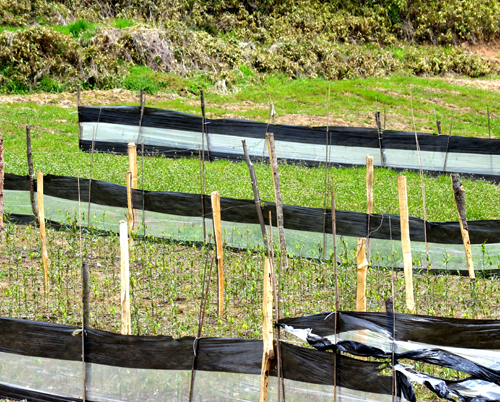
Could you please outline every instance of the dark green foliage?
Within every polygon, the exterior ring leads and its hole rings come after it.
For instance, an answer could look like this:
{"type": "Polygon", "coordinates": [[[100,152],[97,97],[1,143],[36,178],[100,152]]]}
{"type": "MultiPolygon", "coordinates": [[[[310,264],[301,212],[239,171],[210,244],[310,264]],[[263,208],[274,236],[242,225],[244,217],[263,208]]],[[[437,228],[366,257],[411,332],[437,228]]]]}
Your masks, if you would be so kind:
{"type": "MultiPolygon", "coordinates": [[[[57,80],[59,90],[74,88],[77,82],[88,88],[137,87],[136,78],[127,76],[135,68],[146,67],[157,73],[156,78],[159,82],[148,89],[153,92],[165,86],[161,82],[170,80],[159,73],[193,78],[202,75],[202,82],[220,85],[223,89],[270,74],[282,74],[291,78],[308,78],[343,79],[384,76],[400,72],[419,75],[457,74],[476,77],[497,73],[498,66],[463,49],[459,43],[494,40],[499,34],[500,4],[498,0],[473,1],[469,0],[440,0],[435,2],[398,0],[332,1],[263,0],[259,1],[211,0],[200,2],[192,0],[173,0],[162,2],[132,0],[109,2],[38,0],[28,1],[0,0],[0,91],[55,90],[48,82],[57,80]]],[[[188,89],[196,93],[202,86],[194,83],[188,89]]]]}

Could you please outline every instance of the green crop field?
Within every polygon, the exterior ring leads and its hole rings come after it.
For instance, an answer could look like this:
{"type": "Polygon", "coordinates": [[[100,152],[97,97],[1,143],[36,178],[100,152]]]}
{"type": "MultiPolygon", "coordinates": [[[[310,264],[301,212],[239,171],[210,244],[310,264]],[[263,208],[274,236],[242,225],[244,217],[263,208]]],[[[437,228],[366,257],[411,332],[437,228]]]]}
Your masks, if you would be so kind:
{"type": "MultiPolygon", "coordinates": [[[[180,0],[156,3],[117,0],[113,3],[42,0],[31,1],[0,0],[0,126],[5,148],[5,172],[27,175],[25,126],[31,125],[34,168],[48,174],[90,178],[91,154],[79,151],[76,88],[81,88],[81,106],[138,105],[140,88],[146,93],[146,107],[166,108],[200,115],[200,89],[205,91],[208,118],[242,118],[268,122],[274,105],[276,123],[289,124],[375,127],[374,112],[381,112],[384,128],[437,134],[436,121],[441,121],[443,134],[500,138],[499,24],[500,8],[498,1],[353,1],[307,2],[265,0],[254,2],[180,0]]],[[[87,260],[90,268],[92,328],[120,331],[120,251],[118,235],[79,229],[75,215],[66,216],[66,229],[48,229],[47,236],[50,263],[48,292],[44,292],[39,232],[35,226],[20,226],[7,221],[0,241],[0,315],[81,326],[81,263],[87,260]]],[[[197,331],[203,281],[207,279],[214,253],[213,245],[134,236],[130,252],[132,334],[193,336],[197,331]]],[[[280,316],[292,317],[334,310],[337,280],[341,310],[356,309],[356,250],[341,240],[338,246],[338,275],[335,279],[333,255],[314,259],[290,256],[288,270],[279,272],[280,316]]],[[[212,273],[203,336],[261,338],[262,279],[265,250],[253,247],[246,250],[224,248],[225,314],[218,318],[215,266],[212,273]]],[[[500,319],[498,277],[479,274],[474,286],[465,277],[414,270],[415,314],[482,319],[500,319]]],[[[366,212],[365,168],[313,168],[283,163],[279,165],[283,202],[290,205],[325,208],[325,173],[335,192],[336,209],[366,212]]],[[[200,164],[196,155],[191,158],[146,157],[138,163],[145,190],[200,193],[200,164]]],[[[382,268],[369,267],[367,281],[367,311],[383,311],[394,286],[396,312],[406,312],[404,276],[392,266],[402,259],[396,241],[392,256],[382,268]]],[[[246,164],[219,160],[206,163],[206,195],[216,190],[224,197],[252,199],[252,190],[246,164]]],[[[497,184],[463,178],[468,220],[499,219],[500,193],[497,184]]],[[[427,219],[431,221],[457,221],[457,215],[449,176],[432,177],[424,174],[427,219]]],[[[375,168],[373,213],[399,214],[396,172],[375,168]]],[[[126,155],[94,154],[92,178],[124,185],[128,163],[126,155]]],[[[420,174],[406,171],[410,216],[424,217],[420,174]]],[[[262,200],[274,201],[271,169],[267,163],[255,163],[262,200]]],[[[416,368],[449,379],[461,378],[459,372],[416,364],[416,368]]],[[[482,268],[500,268],[500,263],[481,247],[482,268]]],[[[418,401],[435,400],[423,387],[416,387],[418,401]]],[[[450,257],[446,251],[439,258],[445,265],[450,257]]]]}

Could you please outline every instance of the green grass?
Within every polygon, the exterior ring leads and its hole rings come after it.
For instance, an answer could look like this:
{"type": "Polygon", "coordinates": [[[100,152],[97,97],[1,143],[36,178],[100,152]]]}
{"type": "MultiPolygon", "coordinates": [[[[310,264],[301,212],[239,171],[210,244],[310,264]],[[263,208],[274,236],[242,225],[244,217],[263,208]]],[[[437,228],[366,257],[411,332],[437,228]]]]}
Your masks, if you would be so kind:
{"type": "MultiPolygon", "coordinates": [[[[236,116],[267,121],[269,96],[274,97],[278,123],[283,115],[306,115],[304,120],[325,118],[328,88],[331,87],[330,121],[344,120],[350,124],[360,124],[363,117],[373,126],[373,111],[386,109],[387,127],[395,126],[411,131],[410,85],[417,129],[424,131],[431,126],[434,116],[429,94],[432,88],[434,100],[440,99],[436,110],[445,127],[451,116],[451,109],[455,110],[453,134],[487,136],[486,106],[490,105],[492,134],[498,134],[500,126],[497,116],[500,96],[495,92],[450,84],[444,80],[397,77],[386,79],[355,80],[329,83],[319,80],[288,80],[273,76],[260,86],[251,84],[241,86],[239,92],[232,94],[220,94],[210,87],[206,93],[207,111],[210,117],[236,116]]],[[[49,174],[90,177],[90,154],[79,151],[78,140],[77,115],[74,108],[54,100],[47,104],[24,102],[0,105],[1,116],[0,129],[4,133],[6,166],[8,173],[27,174],[24,124],[34,124],[32,131],[33,155],[35,167],[49,174]]],[[[145,158],[145,189],[158,191],[163,190],[196,193],[200,192],[200,182],[191,178],[200,176],[198,158],[186,158],[175,160],[163,158],[145,158]]],[[[323,207],[325,167],[315,168],[284,164],[280,166],[283,199],[286,204],[316,207],[323,207]]],[[[252,193],[246,164],[217,161],[206,165],[206,192],[219,191],[221,196],[251,199],[252,193]]],[[[338,209],[366,212],[365,168],[331,169],[338,209]]],[[[500,211],[500,193],[498,187],[487,182],[464,180],[466,190],[467,214],[469,219],[497,219],[500,211]]],[[[434,221],[457,220],[449,177],[425,177],[427,211],[428,219],[434,221]]],[[[374,213],[398,213],[396,173],[383,169],[376,169],[374,187],[374,213]]],[[[96,154],[94,164],[93,178],[125,185],[126,156],[96,154]]],[[[161,92],[146,99],[146,106],[159,107],[200,114],[199,97],[180,91],[174,96],[161,92]]],[[[423,217],[420,177],[415,173],[407,173],[410,215],[423,217]]],[[[262,199],[267,200],[274,199],[269,165],[256,163],[256,167],[262,199]]],[[[147,80],[139,69],[135,74],[146,88],[156,82],[149,76],[147,80]]],[[[84,100],[93,98],[90,94],[84,100]]]]}
{"type": "MultiPolygon", "coordinates": [[[[494,92],[453,85],[445,81],[400,77],[327,83],[320,80],[290,80],[274,76],[259,84],[250,78],[236,93],[222,94],[209,87],[206,92],[207,108],[210,117],[236,116],[266,121],[269,113],[269,98],[275,99],[278,120],[285,115],[306,116],[306,121],[326,116],[327,88],[331,87],[330,121],[342,120],[352,125],[373,124],[373,111],[387,109],[388,127],[394,126],[411,130],[410,85],[412,90],[417,129],[424,131],[434,121],[429,94],[431,87],[438,102],[436,110],[443,121],[455,110],[454,134],[485,136],[487,132],[484,107],[491,105],[493,134],[498,131],[497,115],[500,96],[494,92]]],[[[120,249],[116,234],[104,237],[94,233],[82,236],[82,254],[78,230],[58,231],[48,230],[50,292],[46,298],[41,291],[43,277],[37,228],[7,225],[0,249],[0,315],[76,325],[81,325],[81,260],[89,261],[91,290],[91,327],[118,332],[120,328],[119,292],[120,249]]],[[[164,334],[179,337],[196,333],[203,271],[207,248],[152,239],[135,239],[130,255],[132,333],[144,335],[164,334]]],[[[90,154],[81,152],[78,147],[77,114],[67,95],[30,94],[11,103],[0,103],[0,131],[4,134],[6,171],[26,175],[25,124],[32,124],[33,157],[35,168],[51,174],[85,177],[90,176],[90,154]]],[[[226,289],[225,304],[226,312],[220,320],[217,315],[216,279],[213,274],[203,336],[260,338],[263,250],[237,252],[225,249],[224,254],[226,289]]],[[[499,319],[499,278],[482,278],[479,271],[476,286],[471,288],[466,278],[415,272],[413,279],[417,314],[452,317],[499,319]]],[[[291,317],[333,310],[335,301],[332,260],[290,257],[288,270],[279,277],[281,292],[281,315],[291,317]]],[[[145,189],[199,193],[199,161],[195,158],[171,159],[145,158],[145,189]]],[[[325,169],[282,164],[280,168],[283,197],[285,204],[323,207],[325,169]]],[[[206,193],[217,190],[222,196],[251,199],[252,193],[246,164],[218,161],[206,164],[206,193]]],[[[365,167],[331,170],[338,209],[366,212],[365,167]]],[[[464,180],[468,219],[498,219],[500,208],[500,189],[487,182],[464,180]]],[[[449,176],[425,178],[428,220],[457,220],[449,176]]],[[[181,88],[201,83],[173,77],[168,92],[155,92],[146,99],[147,106],[162,107],[199,114],[199,98],[181,88]]],[[[341,310],[356,309],[356,251],[340,242],[339,247],[339,294],[341,310]]],[[[389,170],[375,169],[374,212],[398,214],[397,174],[389,170]]],[[[384,311],[384,302],[391,294],[391,267],[368,270],[367,311],[384,311]]],[[[127,156],[95,154],[93,178],[123,184],[128,166],[127,156]]],[[[423,217],[420,177],[415,173],[407,173],[410,215],[423,217]]],[[[274,196],[269,164],[256,163],[256,168],[262,199],[273,200],[274,196]]],[[[395,282],[396,312],[406,312],[404,277],[398,272],[395,282]]],[[[97,92],[81,93],[84,104],[99,104],[97,92]]],[[[445,378],[456,378],[447,370],[419,368],[445,378]]],[[[132,89],[137,90],[139,81],[147,72],[136,69],[132,89]]],[[[418,400],[434,400],[426,391],[417,388],[418,400]]],[[[137,104],[137,97],[128,104],[137,104]]]]}

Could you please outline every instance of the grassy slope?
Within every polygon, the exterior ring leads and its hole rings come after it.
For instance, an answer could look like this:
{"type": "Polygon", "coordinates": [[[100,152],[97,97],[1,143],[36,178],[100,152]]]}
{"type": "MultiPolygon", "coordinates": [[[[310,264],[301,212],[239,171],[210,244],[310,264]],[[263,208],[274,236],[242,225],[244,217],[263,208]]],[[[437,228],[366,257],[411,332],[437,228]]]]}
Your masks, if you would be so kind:
{"type": "MultiPolygon", "coordinates": [[[[207,90],[207,110],[210,117],[232,116],[267,121],[270,95],[275,100],[277,121],[326,124],[328,87],[331,91],[330,118],[332,124],[364,125],[373,126],[373,111],[386,109],[387,128],[412,130],[412,102],[417,130],[428,131],[434,129],[435,109],[446,133],[453,113],[453,134],[481,136],[488,136],[487,106],[492,114],[491,130],[494,137],[500,126],[498,120],[500,97],[496,92],[453,84],[445,80],[402,77],[331,82],[320,80],[287,80],[274,77],[267,80],[265,85],[259,86],[249,83],[240,87],[238,92],[231,94],[221,94],[212,89],[207,90]]],[[[33,125],[32,134],[35,168],[51,174],[88,177],[90,173],[90,155],[79,151],[77,133],[77,116],[72,95],[60,95],[52,100],[42,102],[44,94],[30,96],[31,102],[22,97],[13,103],[0,103],[0,129],[4,134],[7,172],[26,174],[24,125],[29,122],[33,125]]],[[[145,158],[145,187],[149,190],[170,190],[196,193],[200,191],[199,181],[187,178],[198,177],[199,167],[197,159],[172,160],[161,158],[145,158]]],[[[324,169],[282,165],[281,176],[285,204],[323,207],[324,169]]],[[[207,194],[216,189],[223,196],[238,198],[252,198],[246,164],[218,161],[207,164],[207,194]]],[[[338,209],[366,211],[365,168],[351,169],[334,169],[333,173],[338,209]]],[[[467,211],[469,219],[494,219],[498,217],[500,198],[497,186],[482,182],[466,181],[467,197],[467,211]]],[[[426,179],[428,220],[456,220],[456,213],[448,177],[430,178],[426,179]]],[[[375,179],[375,212],[398,213],[396,173],[377,168],[375,179]]],[[[93,178],[124,184],[127,161],[125,156],[98,154],[95,158],[93,178]]],[[[167,108],[199,114],[199,98],[191,95],[179,96],[159,93],[146,99],[148,106],[167,108]]],[[[410,207],[411,215],[423,217],[420,180],[417,174],[408,172],[410,207]]],[[[269,166],[256,164],[263,200],[273,200],[273,192],[269,166]]],[[[83,93],[83,104],[101,105],[105,99],[115,95],[111,92],[94,99],[95,92],[83,93]]],[[[116,100],[118,104],[135,104],[133,95],[116,100]]]]}

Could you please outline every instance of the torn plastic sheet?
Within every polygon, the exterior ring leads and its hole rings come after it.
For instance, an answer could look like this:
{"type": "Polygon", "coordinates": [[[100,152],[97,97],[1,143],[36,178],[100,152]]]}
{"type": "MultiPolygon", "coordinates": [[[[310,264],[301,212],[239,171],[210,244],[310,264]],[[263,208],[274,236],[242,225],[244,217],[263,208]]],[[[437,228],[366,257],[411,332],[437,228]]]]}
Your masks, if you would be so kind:
{"type": "Polygon", "coordinates": [[[291,326],[296,330],[311,329],[311,332],[329,340],[330,342],[351,340],[381,349],[385,352],[391,352],[393,344],[396,352],[403,353],[418,349],[440,349],[462,357],[482,366],[495,370],[500,370],[500,320],[475,320],[412,315],[398,313],[394,316],[386,313],[338,312],[338,314],[332,313],[324,313],[302,317],[281,319],[279,323],[291,326]],[[393,343],[393,324],[395,328],[395,340],[393,343]],[[335,327],[338,332],[335,337],[335,327]]]}
{"type": "Polygon", "coordinates": [[[490,382],[471,378],[458,381],[448,381],[425,374],[404,366],[400,364],[396,364],[394,368],[396,372],[404,374],[410,381],[416,382],[425,386],[441,398],[453,401],[457,400],[469,402],[492,401],[500,401],[500,387],[490,382]]]}
{"type": "Polygon", "coordinates": [[[400,352],[385,351],[379,348],[351,340],[339,340],[336,344],[330,341],[329,337],[322,337],[313,333],[311,328],[297,329],[285,324],[279,324],[288,332],[307,342],[316,349],[324,351],[328,350],[345,352],[356,356],[369,357],[396,361],[406,359],[445,367],[469,374],[472,378],[454,382],[447,381],[408,369],[399,364],[395,365],[398,397],[404,396],[406,400],[417,401],[410,381],[415,381],[424,385],[440,397],[453,401],[457,399],[468,402],[491,401],[500,401],[500,372],[476,363],[466,358],[442,349],[423,348],[400,352]]]}
{"type": "MultiPolygon", "coordinates": [[[[395,352],[394,355],[395,360],[407,359],[411,360],[440,366],[464,372],[477,378],[500,385],[500,371],[494,370],[475,363],[465,358],[441,349],[418,349],[401,353],[395,352]]],[[[382,359],[391,359],[393,355],[391,351],[385,351],[381,349],[355,341],[340,341],[335,344],[328,339],[308,332],[305,340],[316,349],[324,351],[328,350],[345,352],[356,356],[371,357],[382,359]]],[[[284,326],[286,331],[290,332],[290,326],[284,326]]]]}

